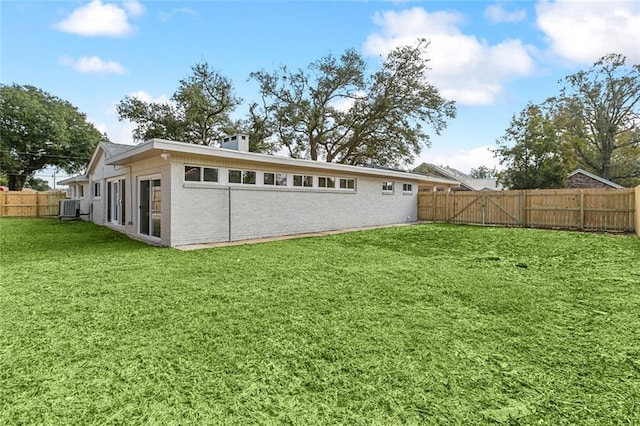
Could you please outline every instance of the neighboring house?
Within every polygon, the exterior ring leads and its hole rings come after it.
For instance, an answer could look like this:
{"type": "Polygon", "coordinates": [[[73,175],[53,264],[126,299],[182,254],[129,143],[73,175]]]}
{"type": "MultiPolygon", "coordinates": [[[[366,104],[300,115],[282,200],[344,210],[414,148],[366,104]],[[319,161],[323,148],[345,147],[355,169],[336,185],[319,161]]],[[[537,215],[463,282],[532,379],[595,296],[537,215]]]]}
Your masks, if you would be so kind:
{"type": "Polygon", "coordinates": [[[428,163],[424,163],[417,167],[428,171],[428,175],[450,180],[454,180],[460,183],[459,188],[455,188],[452,190],[465,191],[501,190],[502,190],[503,186],[497,182],[497,178],[479,179],[473,178],[455,169],[448,167],[443,167],[428,163]]]}
{"type": "Polygon", "coordinates": [[[579,168],[574,171],[567,176],[566,187],[569,188],[612,188],[616,189],[623,188],[622,186],[589,172],[579,168]]]}
{"type": "Polygon", "coordinates": [[[153,244],[171,246],[232,241],[333,230],[412,222],[417,220],[418,187],[437,185],[449,188],[459,186],[456,181],[404,172],[248,153],[248,137],[236,134],[221,148],[155,139],[136,146],[102,143],[96,148],[84,175],[59,182],[70,186],[71,193],[81,200],[81,211],[92,221],[153,244]]]}

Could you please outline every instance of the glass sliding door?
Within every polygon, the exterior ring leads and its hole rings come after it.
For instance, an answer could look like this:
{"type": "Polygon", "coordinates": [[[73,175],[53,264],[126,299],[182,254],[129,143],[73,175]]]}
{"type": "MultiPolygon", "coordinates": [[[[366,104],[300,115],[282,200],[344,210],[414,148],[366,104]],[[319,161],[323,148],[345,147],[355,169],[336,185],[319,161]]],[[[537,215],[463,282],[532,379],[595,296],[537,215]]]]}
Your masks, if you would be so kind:
{"type": "Polygon", "coordinates": [[[159,238],[161,237],[161,179],[140,180],[139,200],[140,198],[140,218],[139,233],[159,238]]]}
{"type": "Polygon", "coordinates": [[[152,236],[160,238],[161,226],[161,194],[160,179],[156,179],[151,181],[151,234],[152,236]]]}

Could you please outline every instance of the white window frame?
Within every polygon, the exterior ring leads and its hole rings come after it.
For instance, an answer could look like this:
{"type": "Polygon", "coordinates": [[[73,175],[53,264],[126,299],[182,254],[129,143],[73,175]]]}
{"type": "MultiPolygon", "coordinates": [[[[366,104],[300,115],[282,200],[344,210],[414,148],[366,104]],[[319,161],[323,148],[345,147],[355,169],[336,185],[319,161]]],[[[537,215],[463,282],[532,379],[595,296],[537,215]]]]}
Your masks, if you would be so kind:
{"type": "Polygon", "coordinates": [[[208,183],[220,183],[220,173],[219,168],[215,167],[206,166],[189,164],[184,164],[183,175],[184,183],[193,183],[197,182],[208,183]],[[186,168],[188,167],[198,169],[198,180],[187,180],[187,173],[186,168]],[[216,181],[210,180],[205,180],[205,169],[216,170],[216,181]]]}
{"type": "Polygon", "coordinates": [[[92,197],[94,199],[100,199],[101,197],[101,182],[99,181],[95,181],[97,182],[93,182],[92,197]]]}
{"type": "Polygon", "coordinates": [[[227,174],[228,178],[228,184],[240,185],[238,184],[245,185],[257,185],[258,173],[254,170],[233,169],[229,169],[227,174]],[[240,172],[240,182],[232,182],[230,178],[232,172],[240,172]],[[253,182],[248,182],[247,175],[249,173],[253,173],[253,182]]]}
{"type": "Polygon", "coordinates": [[[330,189],[336,189],[336,178],[331,176],[322,176],[318,177],[318,186],[319,188],[330,189]]]}
{"type": "Polygon", "coordinates": [[[297,188],[313,188],[314,186],[314,176],[312,175],[294,174],[293,177],[293,186],[297,188]],[[296,177],[300,177],[301,181],[301,185],[296,185],[296,177]],[[312,185],[305,185],[306,183],[310,178],[311,184],[312,185]]]}
{"type": "Polygon", "coordinates": [[[382,184],[382,192],[386,194],[393,194],[394,192],[395,186],[393,181],[383,181],[382,184]]]}
{"type": "Polygon", "coordinates": [[[337,189],[339,189],[345,191],[355,191],[357,186],[356,185],[356,179],[354,178],[339,178],[338,180],[338,184],[337,189]],[[349,189],[349,182],[353,182],[353,187],[349,189]],[[344,181],[344,188],[342,185],[344,181]]]}
{"type": "Polygon", "coordinates": [[[403,187],[402,190],[403,194],[410,195],[408,194],[413,194],[413,184],[411,183],[402,183],[403,187]]]}

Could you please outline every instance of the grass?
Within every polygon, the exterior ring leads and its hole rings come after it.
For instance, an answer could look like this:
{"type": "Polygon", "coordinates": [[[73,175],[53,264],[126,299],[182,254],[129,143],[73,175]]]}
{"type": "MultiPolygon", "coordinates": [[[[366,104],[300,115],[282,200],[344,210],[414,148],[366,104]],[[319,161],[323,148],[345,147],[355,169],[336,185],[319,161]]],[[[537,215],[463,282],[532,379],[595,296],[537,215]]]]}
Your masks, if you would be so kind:
{"type": "Polygon", "coordinates": [[[188,252],[150,247],[88,222],[0,219],[0,424],[239,424],[571,424],[639,424],[640,418],[640,239],[633,237],[533,230],[437,225],[421,225],[188,252]]]}

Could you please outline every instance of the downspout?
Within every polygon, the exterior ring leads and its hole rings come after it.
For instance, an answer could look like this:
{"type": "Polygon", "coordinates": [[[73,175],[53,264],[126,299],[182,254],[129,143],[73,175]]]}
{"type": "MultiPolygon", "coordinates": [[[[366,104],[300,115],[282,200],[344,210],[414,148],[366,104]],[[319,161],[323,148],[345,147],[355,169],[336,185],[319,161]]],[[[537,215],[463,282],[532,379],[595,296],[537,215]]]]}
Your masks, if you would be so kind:
{"type": "Polygon", "coordinates": [[[232,187],[228,186],[228,241],[231,242],[231,188],[232,187]]]}

